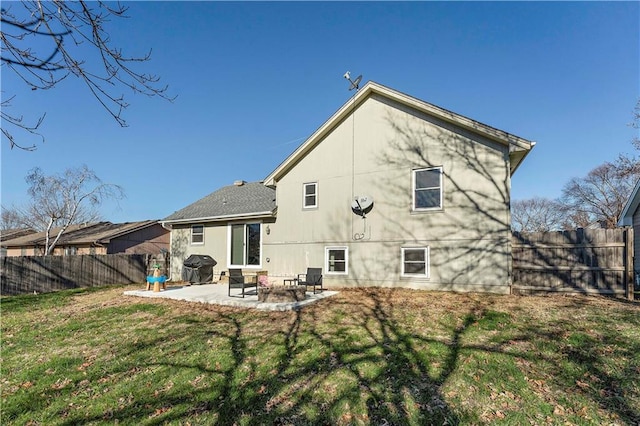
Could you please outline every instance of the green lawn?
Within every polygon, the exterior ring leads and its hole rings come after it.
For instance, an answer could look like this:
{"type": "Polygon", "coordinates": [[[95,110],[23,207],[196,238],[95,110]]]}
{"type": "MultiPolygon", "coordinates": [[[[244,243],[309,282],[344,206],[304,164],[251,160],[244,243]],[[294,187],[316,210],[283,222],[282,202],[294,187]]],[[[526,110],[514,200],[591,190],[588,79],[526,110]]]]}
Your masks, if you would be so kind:
{"type": "Polygon", "coordinates": [[[308,425],[549,424],[566,425],[637,424],[640,420],[640,304],[600,297],[524,297],[379,289],[347,290],[297,312],[271,312],[123,296],[124,287],[2,298],[0,302],[2,335],[1,384],[1,425],[154,424],[195,425],[308,425]]]}

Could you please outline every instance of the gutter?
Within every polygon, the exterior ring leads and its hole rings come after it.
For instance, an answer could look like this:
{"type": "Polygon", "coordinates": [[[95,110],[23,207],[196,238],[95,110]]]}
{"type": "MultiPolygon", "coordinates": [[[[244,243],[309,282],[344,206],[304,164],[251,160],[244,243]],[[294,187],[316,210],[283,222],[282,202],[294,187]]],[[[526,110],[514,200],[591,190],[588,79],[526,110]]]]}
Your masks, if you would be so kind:
{"type": "Polygon", "coordinates": [[[160,224],[166,229],[172,229],[165,226],[166,225],[179,224],[183,223],[210,222],[227,221],[233,219],[247,219],[263,217],[275,217],[274,211],[266,211],[264,212],[259,212],[248,214],[245,213],[220,216],[192,218],[172,220],[160,221],[160,224]]]}

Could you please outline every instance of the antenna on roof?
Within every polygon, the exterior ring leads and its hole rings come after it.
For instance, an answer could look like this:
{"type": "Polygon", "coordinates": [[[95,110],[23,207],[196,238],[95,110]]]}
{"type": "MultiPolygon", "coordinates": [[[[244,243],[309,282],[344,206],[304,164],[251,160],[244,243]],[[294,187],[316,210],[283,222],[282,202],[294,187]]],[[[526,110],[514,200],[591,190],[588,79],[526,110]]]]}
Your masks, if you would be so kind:
{"type": "Polygon", "coordinates": [[[348,71],[342,76],[350,82],[350,86],[349,89],[350,91],[354,89],[358,90],[359,89],[359,85],[362,79],[362,75],[360,75],[353,80],[351,80],[350,73],[350,71],[348,71]]]}

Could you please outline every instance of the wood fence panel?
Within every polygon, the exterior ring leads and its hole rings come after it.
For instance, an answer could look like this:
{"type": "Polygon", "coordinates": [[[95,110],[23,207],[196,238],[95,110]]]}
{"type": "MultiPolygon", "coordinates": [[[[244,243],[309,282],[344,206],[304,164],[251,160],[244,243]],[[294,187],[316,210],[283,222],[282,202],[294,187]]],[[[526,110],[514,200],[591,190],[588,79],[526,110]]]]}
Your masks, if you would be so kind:
{"type": "Polygon", "coordinates": [[[111,255],[40,256],[2,257],[1,287],[0,291],[2,295],[11,295],[37,292],[40,293],[73,288],[101,286],[111,284],[144,283],[147,275],[149,255],[141,254],[115,254],[111,255]]]}
{"type": "Polygon", "coordinates": [[[628,290],[634,286],[629,277],[633,277],[632,270],[633,253],[629,253],[632,247],[633,230],[626,229],[580,229],[572,231],[537,233],[513,233],[512,240],[513,272],[513,293],[559,292],[573,292],[609,294],[632,297],[634,292],[628,290]]]}

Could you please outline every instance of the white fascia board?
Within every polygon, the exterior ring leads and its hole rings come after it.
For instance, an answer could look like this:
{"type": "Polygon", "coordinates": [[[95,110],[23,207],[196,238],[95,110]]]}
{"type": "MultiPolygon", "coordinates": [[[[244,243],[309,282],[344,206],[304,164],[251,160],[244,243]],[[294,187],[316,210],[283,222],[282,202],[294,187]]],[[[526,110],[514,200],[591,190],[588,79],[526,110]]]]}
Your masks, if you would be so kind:
{"type": "Polygon", "coordinates": [[[275,170],[264,179],[264,185],[269,186],[275,186],[280,176],[290,168],[291,164],[293,164],[308,151],[315,146],[317,142],[323,138],[330,130],[353,110],[360,99],[367,96],[372,90],[373,82],[369,82],[327,120],[291,154],[281,163],[277,166],[275,170]]]}
{"type": "Polygon", "coordinates": [[[514,146],[526,150],[531,149],[531,141],[525,139],[461,115],[421,100],[406,94],[394,90],[387,87],[372,83],[374,89],[373,91],[395,100],[413,108],[444,120],[456,125],[467,129],[501,143],[504,145],[514,146]]]}
{"type": "Polygon", "coordinates": [[[265,185],[276,185],[280,177],[285,173],[303,156],[362,102],[374,92],[415,109],[476,133],[507,146],[512,150],[525,152],[521,160],[513,166],[514,171],[522,160],[536,143],[460,115],[371,81],[368,81],[356,95],[349,100],[335,113],[326,121],[301,145],[290,155],[269,175],[264,180],[265,185]]]}
{"type": "Polygon", "coordinates": [[[639,194],[640,188],[640,178],[634,188],[627,201],[623,210],[620,218],[617,225],[621,227],[626,226],[633,226],[633,214],[637,209],[640,202],[640,198],[639,194]]]}
{"type": "Polygon", "coordinates": [[[174,220],[160,221],[162,226],[168,225],[190,223],[200,223],[233,220],[246,219],[250,219],[264,217],[274,217],[275,215],[273,211],[267,211],[265,212],[259,212],[248,214],[241,214],[218,216],[211,217],[191,218],[186,219],[174,220]]]}

